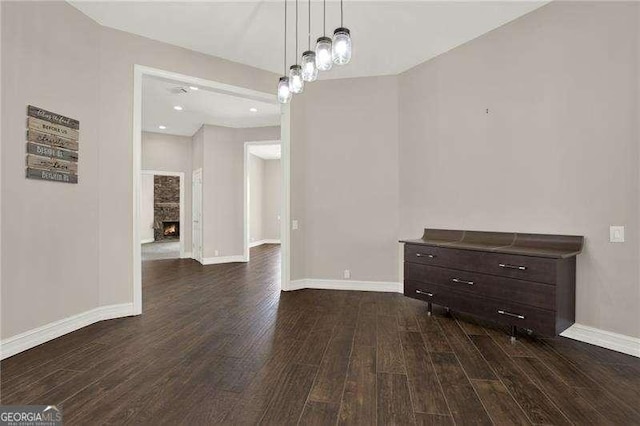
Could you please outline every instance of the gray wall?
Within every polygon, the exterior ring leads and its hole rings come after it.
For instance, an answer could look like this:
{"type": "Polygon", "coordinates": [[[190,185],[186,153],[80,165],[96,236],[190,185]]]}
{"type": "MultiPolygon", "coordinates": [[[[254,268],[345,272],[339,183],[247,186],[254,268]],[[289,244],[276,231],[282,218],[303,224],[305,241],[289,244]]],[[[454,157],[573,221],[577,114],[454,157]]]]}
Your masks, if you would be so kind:
{"type": "Polygon", "coordinates": [[[149,132],[142,132],[142,170],[147,170],[171,172],[184,172],[184,223],[180,223],[181,229],[181,235],[184,240],[185,251],[190,253],[192,236],[191,229],[192,216],[191,212],[192,208],[192,200],[191,195],[192,187],[191,183],[192,173],[192,137],[179,136],[149,132]]]}
{"type": "Polygon", "coordinates": [[[262,239],[273,240],[280,240],[280,226],[282,182],[281,160],[264,160],[263,202],[262,221],[262,239]]]}
{"type": "Polygon", "coordinates": [[[579,323],[636,337],[640,336],[639,218],[638,139],[638,3],[555,2],[399,76],[400,122],[400,237],[418,237],[425,226],[482,230],[575,234],[586,236],[585,252],[578,257],[577,284],[577,319],[579,323]],[[626,243],[608,243],[610,225],[626,225],[626,243]]]}
{"type": "Polygon", "coordinates": [[[393,76],[321,81],[307,87],[303,96],[294,99],[292,117],[292,176],[291,180],[292,202],[292,218],[299,220],[300,229],[292,232],[292,279],[310,278],[317,279],[342,279],[343,270],[350,269],[354,280],[398,281],[398,182],[397,139],[398,135],[397,78],[393,76]]]}
{"type": "MultiPolygon", "coordinates": [[[[2,2],[1,43],[2,67],[2,132],[1,136],[2,186],[2,240],[1,337],[5,338],[96,307],[99,303],[99,263],[100,241],[98,224],[101,219],[99,193],[101,170],[106,175],[130,174],[130,166],[102,162],[100,137],[99,96],[100,77],[99,54],[100,33],[97,24],[67,4],[47,4],[2,2]],[[26,112],[29,103],[80,120],[79,183],[75,185],[25,179],[25,134],[26,112]]],[[[129,237],[128,244],[119,249],[131,253],[131,226],[116,226],[123,222],[111,222],[112,231],[129,237]]],[[[131,291],[121,294],[120,302],[131,301],[131,291]]],[[[124,198],[128,192],[121,196],[120,202],[130,206],[132,200],[124,198]]]]}
{"type": "Polygon", "coordinates": [[[238,129],[206,125],[203,128],[203,216],[203,257],[207,258],[216,256],[214,251],[218,250],[218,256],[239,256],[244,254],[244,190],[243,186],[244,178],[244,142],[250,141],[273,140],[280,140],[280,126],[238,129]]]}
{"type": "Polygon", "coordinates": [[[249,230],[250,242],[266,240],[280,240],[280,223],[281,191],[282,185],[280,160],[266,160],[251,154],[249,156],[249,185],[250,189],[249,210],[249,230]]]}
{"type": "Polygon", "coordinates": [[[249,238],[249,242],[253,242],[263,240],[263,230],[264,178],[264,165],[265,161],[261,158],[249,153],[249,238]]]}
{"type": "Polygon", "coordinates": [[[2,294],[1,338],[5,338],[100,306],[132,302],[132,170],[133,65],[138,64],[266,92],[272,92],[278,75],[101,26],[64,2],[1,2],[2,14],[2,180],[2,294]],[[33,104],[80,120],[79,185],[73,185],[25,180],[24,175],[24,125],[27,104],[33,104]],[[24,306],[30,306],[29,314],[25,315],[24,306]]]}

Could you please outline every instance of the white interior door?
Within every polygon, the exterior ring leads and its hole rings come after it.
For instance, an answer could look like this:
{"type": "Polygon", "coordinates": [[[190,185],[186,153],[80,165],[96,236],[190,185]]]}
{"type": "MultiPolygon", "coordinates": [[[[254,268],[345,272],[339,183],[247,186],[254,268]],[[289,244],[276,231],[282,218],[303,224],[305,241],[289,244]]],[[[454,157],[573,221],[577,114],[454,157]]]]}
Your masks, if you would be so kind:
{"type": "Polygon", "coordinates": [[[192,181],[192,248],[193,258],[202,263],[202,169],[193,170],[192,181]]]}

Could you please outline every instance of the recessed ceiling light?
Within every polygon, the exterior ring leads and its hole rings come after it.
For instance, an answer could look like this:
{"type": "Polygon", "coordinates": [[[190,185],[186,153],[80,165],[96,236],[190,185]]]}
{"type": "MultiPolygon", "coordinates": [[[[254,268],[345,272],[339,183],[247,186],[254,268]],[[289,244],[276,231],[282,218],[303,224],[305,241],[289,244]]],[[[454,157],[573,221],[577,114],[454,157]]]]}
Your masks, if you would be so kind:
{"type": "Polygon", "coordinates": [[[177,105],[173,107],[175,109],[173,110],[182,111],[183,109],[183,107],[178,105],[177,105]]]}
{"type": "Polygon", "coordinates": [[[189,86],[190,90],[195,91],[199,90],[199,88],[195,86],[190,86],[190,88],[189,86]]]}
{"type": "Polygon", "coordinates": [[[253,107],[248,110],[251,112],[256,112],[258,111],[257,108],[253,107]]]}
{"type": "Polygon", "coordinates": [[[165,130],[166,128],[167,127],[163,125],[159,125],[158,128],[162,130],[165,130]]]}

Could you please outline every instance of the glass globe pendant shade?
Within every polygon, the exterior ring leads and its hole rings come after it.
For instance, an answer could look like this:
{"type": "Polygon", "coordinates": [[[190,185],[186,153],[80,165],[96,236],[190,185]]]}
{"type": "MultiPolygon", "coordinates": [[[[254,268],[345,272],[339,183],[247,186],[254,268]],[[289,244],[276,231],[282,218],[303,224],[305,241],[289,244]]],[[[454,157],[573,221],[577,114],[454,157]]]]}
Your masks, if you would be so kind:
{"type": "Polygon", "coordinates": [[[316,57],[315,52],[311,51],[305,51],[302,56],[302,77],[305,82],[312,82],[316,80],[318,75],[318,71],[316,67],[316,57]]]}
{"type": "Polygon", "coordinates": [[[290,91],[294,94],[299,94],[303,92],[304,88],[304,82],[302,78],[302,69],[300,65],[293,65],[290,67],[289,78],[289,83],[290,91]]]}
{"type": "Polygon", "coordinates": [[[278,92],[277,90],[278,97],[278,101],[283,104],[288,103],[291,99],[292,96],[289,85],[289,77],[280,77],[278,85],[278,92]]]}
{"type": "Polygon", "coordinates": [[[337,65],[344,65],[350,62],[352,51],[352,43],[349,29],[343,27],[339,27],[334,32],[332,46],[332,58],[333,62],[337,65]]]}
{"type": "Polygon", "coordinates": [[[327,71],[331,69],[333,64],[332,55],[332,42],[331,38],[323,36],[317,39],[316,48],[316,63],[317,69],[323,71],[327,71]]]}

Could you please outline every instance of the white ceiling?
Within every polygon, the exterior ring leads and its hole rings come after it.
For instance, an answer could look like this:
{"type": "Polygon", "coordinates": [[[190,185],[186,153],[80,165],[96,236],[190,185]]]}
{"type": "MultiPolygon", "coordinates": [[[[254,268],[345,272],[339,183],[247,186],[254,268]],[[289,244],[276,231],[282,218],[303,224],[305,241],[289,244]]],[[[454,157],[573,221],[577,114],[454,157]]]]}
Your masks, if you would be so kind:
{"type": "Polygon", "coordinates": [[[260,144],[258,145],[249,145],[249,153],[265,160],[273,160],[281,158],[281,144],[260,144]]]}
{"type": "MultiPolygon", "coordinates": [[[[370,1],[348,0],[344,2],[344,25],[351,29],[354,48],[352,62],[348,65],[321,74],[321,78],[338,78],[397,74],[479,36],[527,13],[549,2],[520,0],[502,1],[370,1]]],[[[220,1],[196,2],[152,1],[74,1],[70,3],[101,24],[150,38],[281,74],[283,70],[283,2],[270,0],[254,1],[220,1]]],[[[307,46],[307,1],[299,0],[299,56],[307,46]]],[[[312,41],[321,35],[322,17],[322,1],[314,0],[312,4],[312,41]]],[[[339,26],[339,1],[329,0],[327,4],[327,31],[330,35],[335,27],[339,26]]],[[[295,2],[289,0],[289,35],[293,35],[295,2]]],[[[294,37],[289,37],[289,66],[294,58],[294,37]]]]}
{"type": "Polygon", "coordinates": [[[143,82],[142,125],[144,131],[156,132],[177,135],[192,136],[203,124],[207,124],[238,128],[252,127],[275,126],[280,125],[280,107],[276,104],[272,104],[216,92],[204,87],[198,87],[198,90],[192,90],[188,84],[145,76],[143,82]],[[183,107],[182,111],[177,111],[173,108],[177,105],[183,107]],[[158,129],[161,124],[167,129],[158,129]],[[256,113],[250,110],[255,107],[256,113]],[[186,90],[186,94],[180,90],[186,90]]]}

